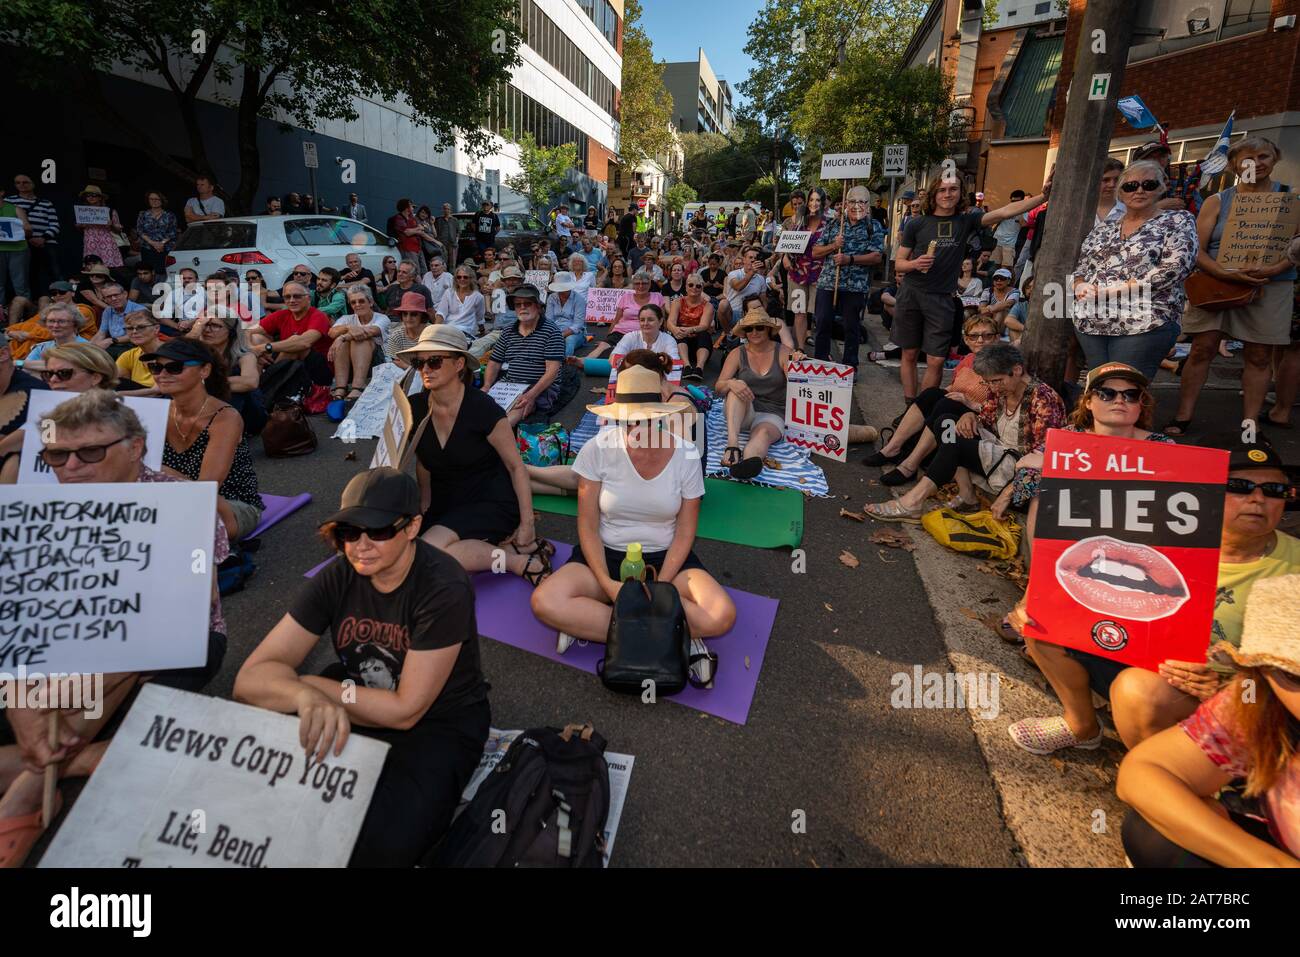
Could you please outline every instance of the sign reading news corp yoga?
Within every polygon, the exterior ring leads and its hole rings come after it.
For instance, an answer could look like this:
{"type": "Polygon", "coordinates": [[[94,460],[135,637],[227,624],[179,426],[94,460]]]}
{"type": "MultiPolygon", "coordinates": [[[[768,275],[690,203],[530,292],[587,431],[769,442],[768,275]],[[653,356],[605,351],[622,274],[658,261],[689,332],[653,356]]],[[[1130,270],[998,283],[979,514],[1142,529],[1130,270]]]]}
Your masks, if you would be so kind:
{"type": "Polygon", "coordinates": [[[860,179],[870,179],[872,164],[872,152],[862,153],[824,154],[822,158],[821,179],[839,180],[860,179]]]}
{"type": "Polygon", "coordinates": [[[341,755],[328,754],[322,762],[299,745],[299,717],[146,683],[111,742],[104,757],[41,860],[40,867],[343,867],[350,858],[389,746],[373,738],[351,733],[341,755]]]}
{"type": "Polygon", "coordinates": [[[200,666],[206,661],[212,584],[217,485],[211,481],[137,484],[31,485],[0,487],[0,674],[13,674],[20,665],[30,673],[103,673],[152,671],[200,666]]]}

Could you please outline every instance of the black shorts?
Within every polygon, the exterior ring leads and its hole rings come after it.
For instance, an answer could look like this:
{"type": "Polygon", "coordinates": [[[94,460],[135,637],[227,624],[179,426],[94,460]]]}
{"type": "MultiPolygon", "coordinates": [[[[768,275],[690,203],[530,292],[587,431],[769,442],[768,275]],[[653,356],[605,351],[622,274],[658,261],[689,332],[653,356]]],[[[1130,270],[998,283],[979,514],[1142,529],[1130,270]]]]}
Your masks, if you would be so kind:
{"type": "Polygon", "coordinates": [[[1111,685],[1121,672],[1130,667],[1124,663],[1072,648],[1065,648],[1066,654],[1084,667],[1088,674],[1090,687],[1100,696],[1109,700],[1111,685]]]}
{"type": "MultiPolygon", "coordinates": [[[[625,557],[625,551],[604,548],[608,576],[617,581],[619,577],[620,566],[625,557]]],[[[643,559],[647,567],[653,567],[657,576],[661,569],[667,554],[666,550],[655,552],[643,552],[643,559]]],[[[681,570],[696,569],[707,570],[696,554],[691,549],[682,565],[681,570]]],[[[580,546],[574,548],[572,555],[568,563],[576,563],[584,566],[588,564],[580,546]]]]}
{"type": "Polygon", "coordinates": [[[904,281],[897,298],[891,331],[891,340],[902,349],[921,349],[930,357],[947,357],[951,346],[955,316],[954,297],[949,293],[934,293],[920,290],[904,281]]]}
{"type": "Polygon", "coordinates": [[[611,331],[605,338],[605,342],[612,346],[616,346],[621,341],[625,334],[611,331]]]}
{"type": "Polygon", "coordinates": [[[520,519],[517,501],[513,499],[508,502],[486,500],[455,505],[436,515],[431,508],[425,515],[422,528],[426,530],[435,526],[442,526],[451,530],[462,540],[479,540],[497,544],[511,537],[518,528],[520,519]]]}

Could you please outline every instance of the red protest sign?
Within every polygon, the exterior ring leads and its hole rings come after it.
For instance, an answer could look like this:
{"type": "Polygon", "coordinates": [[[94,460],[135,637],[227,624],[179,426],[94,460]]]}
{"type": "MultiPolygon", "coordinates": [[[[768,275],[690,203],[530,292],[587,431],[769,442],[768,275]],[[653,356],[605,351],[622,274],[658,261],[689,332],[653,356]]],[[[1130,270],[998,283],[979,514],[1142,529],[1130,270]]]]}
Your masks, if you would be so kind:
{"type": "Polygon", "coordinates": [[[1228,453],[1217,450],[1051,429],[1046,444],[1028,592],[1028,613],[1038,626],[1025,629],[1028,636],[1152,670],[1164,660],[1203,661],[1209,642],[1216,589],[1228,453]]]}

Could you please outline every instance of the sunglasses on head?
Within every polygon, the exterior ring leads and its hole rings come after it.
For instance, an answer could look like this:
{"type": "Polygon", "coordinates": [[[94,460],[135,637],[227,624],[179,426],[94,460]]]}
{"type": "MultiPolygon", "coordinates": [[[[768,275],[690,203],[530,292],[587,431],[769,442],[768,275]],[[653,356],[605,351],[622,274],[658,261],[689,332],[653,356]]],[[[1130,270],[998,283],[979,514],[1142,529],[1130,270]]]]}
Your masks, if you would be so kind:
{"type": "Polygon", "coordinates": [[[1292,487],[1286,482],[1266,482],[1258,483],[1241,478],[1233,478],[1229,477],[1226,486],[1228,493],[1238,495],[1250,495],[1257,487],[1266,498],[1285,499],[1289,497],[1292,487]]]}
{"type": "Polygon", "coordinates": [[[411,522],[411,517],[405,517],[391,525],[379,528],[369,528],[347,524],[336,524],[333,530],[333,536],[339,545],[358,542],[362,535],[366,535],[372,542],[383,542],[391,540],[394,536],[411,522]]]}
{"type": "Polygon", "coordinates": [[[1112,402],[1122,398],[1126,403],[1135,404],[1141,401],[1144,390],[1137,388],[1118,390],[1101,386],[1093,387],[1092,392],[1106,402],[1112,402]]]}
{"type": "Polygon", "coordinates": [[[1121,190],[1126,193],[1135,193],[1139,188],[1146,192],[1155,192],[1161,189],[1161,182],[1151,179],[1140,181],[1127,181],[1120,186],[1121,190]]]}
{"type": "Polygon", "coordinates": [[[186,367],[197,366],[202,364],[196,360],[182,360],[163,361],[153,360],[145,363],[146,368],[155,376],[161,373],[165,373],[172,376],[179,375],[186,367]]]}
{"type": "Polygon", "coordinates": [[[62,382],[67,382],[75,375],[78,370],[74,368],[65,368],[61,369],[45,369],[40,372],[40,376],[44,381],[48,382],[55,379],[62,382]]]}
{"type": "Polygon", "coordinates": [[[94,464],[102,461],[105,457],[109,448],[127,439],[127,436],[122,436],[112,442],[100,445],[91,445],[73,449],[43,449],[39,454],[43,461],[51,467],[60,467],[66,464],[71,455],[75,454],[83,464],[94,464]]]}

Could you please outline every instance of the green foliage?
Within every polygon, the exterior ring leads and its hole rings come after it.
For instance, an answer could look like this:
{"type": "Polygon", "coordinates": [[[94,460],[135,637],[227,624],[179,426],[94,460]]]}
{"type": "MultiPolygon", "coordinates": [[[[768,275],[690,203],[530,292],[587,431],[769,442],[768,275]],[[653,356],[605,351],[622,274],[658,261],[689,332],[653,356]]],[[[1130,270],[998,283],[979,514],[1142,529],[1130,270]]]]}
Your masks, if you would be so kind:
{"type": "Polygon", "coordinates": [[[531,209],[540,219],[548,211],[553,198],[560,193],[565,182],[578,162],[578,152],[576,144],[570,143],[555,147],[540,147],[531,133],[524,133],[522,137],[514,140],[520,150],[521,173],[505,177],[505,185],[516,192],[528,196],[531,209]]]}
{"type": "Polygon", "coordinates": [[[685,182],[679,182],[670,186],[664,198],[670,211],[680,216],[686,204],[698,201],[699,197],[695,189],[685,182]]]}
{"type": "MultiPolygon", "coordinates": [[[[770,179],[773,166],[773,142],[751,115],[738,117],[729,137],[716,133],[683,134],[681,138],[685,157],[683,178],[697,190],[701,201],[731,200],[744,197],[757,179],[768,176],[767,198],[771,196],[770,179]]],[[[777,160],[783,167],[796,158],[794,145],[788,137],[780,137],[777,143],[777,160]]]]}
{"type": "Polygon", "coordinates": [[[625,173],[635,169],[645,161],[666,152],[672,144],[672,99],[663,84],[663,63],[655,61],[651,41],[640,24],[641,6],[638,0],[627,0],[623,29],[623,51],[620,110],[619,159],[625,173]]]}

